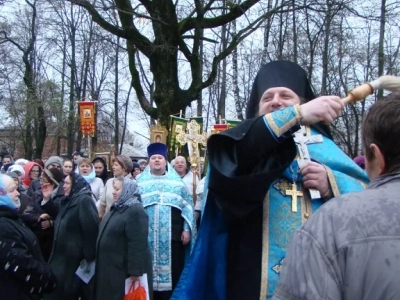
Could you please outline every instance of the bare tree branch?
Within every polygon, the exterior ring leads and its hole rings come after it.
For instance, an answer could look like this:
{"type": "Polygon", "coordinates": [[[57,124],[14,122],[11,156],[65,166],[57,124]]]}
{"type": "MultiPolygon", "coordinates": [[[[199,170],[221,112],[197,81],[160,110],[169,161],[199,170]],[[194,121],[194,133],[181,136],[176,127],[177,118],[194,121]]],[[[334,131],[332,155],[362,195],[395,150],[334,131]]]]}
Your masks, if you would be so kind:
{"type": "MultiPolygon", "coordinates": [[[[211,18],[202,18],[201,28],[213,28],[221,26],[230,22],[235,19],[239,18],[241,16],[253,6],[261,0],[247,0],[242,3],[237,5],[233,4],[230,8],[229,12],[227,14],[221,15],[217,17],[211,18]]],[[[192,17],[190,18],[186,18],[180,22],[179,27],[179,32],[182,34],[193,29],[197,26],[198,19],[192,17]]],[[[204,10],[208,9],[207,5],[204,10]]]]}
{"type": "Polygon", "coordinates": [[[69,2],[73,4],[75,4],[86,9],[89,13],[94,21],[104,29],[113,34],[122,38],[128,38],[128,34],[123,30],[113,25],[105,20],[98,12],[94,7],[92,4],[85,0],[66,0],[69,2]]]}

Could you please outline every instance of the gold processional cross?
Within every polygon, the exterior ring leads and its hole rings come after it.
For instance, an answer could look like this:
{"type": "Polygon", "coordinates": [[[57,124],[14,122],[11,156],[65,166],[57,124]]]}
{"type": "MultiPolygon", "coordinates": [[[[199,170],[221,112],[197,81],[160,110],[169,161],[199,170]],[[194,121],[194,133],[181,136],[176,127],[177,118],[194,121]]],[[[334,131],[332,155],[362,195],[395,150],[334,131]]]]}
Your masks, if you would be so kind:
{"type": "Polygon", "coordinates": [[[186,133],[182,131],[176,135],[176,140],[183,146],[188,143],[189,157],[189,162],[191,163],[191,167],[193,174],[193,201],[195,205],[196,199],[196,173],[197,169],[200,159],[199,147],[199,143],[206,147],[208,135],[204,132],[200,134],[201,127],[195,120],[191,120],[187,125],[187,131],[186,133]]]}
{"type": "Polygon", "coordinates": [[[193,164],[198,164],[200,157],[198,144],[201,143],[205,147],[207,143],[207,137],[208,139],[207,133],[204,132],[200,134],[201,127],[195,120],[191,120],[187,125],[187,133],[181,131],[176,137],[176,140],[183,146],[188,143],[189,156],[190,162],[193,166],[193,164]]]}

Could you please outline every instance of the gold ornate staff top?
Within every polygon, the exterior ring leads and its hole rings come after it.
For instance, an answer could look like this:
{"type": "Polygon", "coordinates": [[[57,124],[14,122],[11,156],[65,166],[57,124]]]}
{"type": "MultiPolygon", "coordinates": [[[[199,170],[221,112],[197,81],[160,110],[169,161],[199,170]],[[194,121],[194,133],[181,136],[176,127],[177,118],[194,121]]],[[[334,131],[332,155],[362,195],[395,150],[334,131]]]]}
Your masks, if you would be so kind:
{"type": "Polygon", "coordinates": [[[182,145],[188,144],[189,156],[189,161],[193,167],[194,164],[196,167],[200,160],[199,143],[206,147],[208,135],[204,131],[201,135],[200,132],[201,127],[195,120],[191,120],[187,126],[187,133],[181,132],[176,136],[176,140],[182,145]]]}
{"type": "Polygon", "coordinates": [[[191,120],[187,125],[187,133],[181,132],[176,136],[176,140],[182,145],[188,144],[189,156],[189,161],[191,164],[191,170],[193,174],[193,204],[196,205],[196,179],[198,167],[200,160],[199,143],[206,147],[208,135],[204,131],[201,135],[200,132],[201,127],[195,120],[191,120]]]}

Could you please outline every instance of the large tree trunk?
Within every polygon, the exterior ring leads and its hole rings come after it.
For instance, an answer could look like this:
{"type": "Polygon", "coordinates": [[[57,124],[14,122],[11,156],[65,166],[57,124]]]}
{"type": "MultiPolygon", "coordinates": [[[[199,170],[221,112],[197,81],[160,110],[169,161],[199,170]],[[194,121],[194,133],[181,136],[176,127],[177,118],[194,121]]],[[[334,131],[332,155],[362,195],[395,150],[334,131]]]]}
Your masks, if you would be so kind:
{"type": "Polygon", "coordinates": [[[326,3],[326,12],[324,28],[325,29],[324,34],[324,45],[322,55],[322,68],[321,89],[321,95],[325,95],[327,92],[327,87],[329,55],[329,48],[331,29],[331,24],[333,16],[332,15],[332,5],[329,0],[327,0],[326,3]]]}
{"type": "Polygon", "coordinates": [[[215,1],[203,2],[195,0],[195,10],[186,16],[182,11],[177,12],[177,2],[172,0],[164,0],[140,1],[141,8],[145,9],[146,20],[150,20],[152,27],[151,39],[141,33],[140,29],[136,27],[134,20],[137,16],[137,8],[132,6],[132,1],[116,0],[115,5],[118,11],[121,26],[116,26],[107,21],[102,14],[107,14],[106,9],[102,11],[97,9],[97,5],[103,5],[97,2],[95,7],[90,0],[68,0],[71,2],[85,8],[95,21],[104,29],[126,40],[129,60],[129,67],[132,78],[131,84],[135,90],[137,98],[142,108],[151,118],[158,119],[162,125],[169,126],[170,115],[176,114],[190,105],[192,101],[199,99],[200,92],[215,82],[219,64],[224,59],[231,54],[237,45],[260,26],[265,18],[269,18],[280,9],[282,3],[288,6],[286,2],[279,2],[273,12],[267,12],[254,18],[250,15],[253,20],[234,36],[229,39],[229,45],[221,52],[211,57],[211,70],[204,81],[202,77],[201,60],[199,49],[201,37],[198,28],[214,30],[227,25],[244,14],[261,0],[244,0],[237,4],[233,2],[224,0],[226,6],[221,9],[221,2],[215,1]],[[142,86],[140,72],[137,68],[135,55],[136,51],[142,53],[148,60],[155,84],[154,97],[155,107],[151,105],[147,93],[142,86]],[[178,50],[190,66],[192,81],[187,89],[181,89],[178,75],[178,50]],[[225,14],[214,15],[218,11],[225,10],[225,14]]]}
{"type": "Polygon", "coordinates": [[[71,6],[70,12],[71,20],[70,33],[71,51],[71,55],[70,78],[70,92],[68,113],[67,136],[67,141],[68,145],[67,150],[67,155],[71,158],[73,151],[74,147],[75,127],[75,99],[74,94],[75,88],[74,90],[75,85],[76,63],[76,30],[72,4],[71,6]]]}
{"type": "Polygon", "coordinates": [[[119,49],[120,39],[121,38],[117,37],[117,41],[115,57],[115,68],[114,95],[114,148],[116,153],[120,153],[118,152],[119,138],[119,107],[118,103],[119,89],[118,83],[119,73],[119,64],[118,66],[119,60],[119,49]]]}
{"type": "MultiPolygon", "coordinates": [[[[218,118],[225,119],[226,102],[226,98],[227,94],[226,95],[227,81],[227,61],[225,58],[222,62],[221,79],[221,89],[219,97],[218,106],[218,118]]],[[[223,25],[221,33],[222,51],[226,50],[227,45],[227,41],[228,37],[226,25],[223,25]]],[[[226,3],[226,1],[224,0],[223,3],[224,7],[226,3]]]]}
{"type": "MultiPolygon", "coordinates": [[[[46,137],[46,132],[47,130],[45,117],[44,110],[42,103],[39,101],[37,87],[35,83],[35,78],[33,66],[33,59],[34,51],[36,40],[36,21],[37,17],[36,8],[36,0],[32,3],[25,1],[31,7],[32,11],[32,17],[31,22],[29,44],[28,48],[23,52],[23,59],[25,67],[23,80],[27,88],[27,95],[28,101],[32,104],[30,108],[27,112],[31,111],[32,107],[33,107],[36,114],[34,119],[36,125],[33,130],[35,139],[35,156],[39,158],[42,156],[43,149],[46,137]]],[[[30,121],[28,127],[27,125],[27,130],[32,130],[30,121]]],[[[29,150],[28,157],[32,157],[33,153],[29,150]]]]}
{"type": "MultiPolygon", "coordinates": [[[[66,69],[67,47],[67,38],[66,38],[64,30],[63,31],[63,54],[62,65],[61,82],[61,86],[60,105],[61,109],[59,110],[58,121],[59,122],[63,122],[63,111],[65,92],[65,76],[66,69]]],[[[61,153],[61,142],[63,127],[58,125],[57,130],[57,145],[56,152],[59,157],[61,153]]]]}
{"type": "Polygon", "coordinates": [[[296,17],[296,12],[295,8],[296,0],[292,0],[292,6],[293,10],[292,15],[292,21],[293,39],[293,60],[296,64],[298,61],[298,44],[297,40],[298,40],[297,34],[296,17]]]}
{"type": "MultiPolygon", "coordinates": [[[[381,3],[380,25],[379,41],[378,64],[378,77],[384,75],[385,56],[384,45],[385,32],[386,18],[386,0],[382,0],[381,3]]],[[[378,99],[382,99],[383,95],[383,90],[379,88],[377,97],[378,99]]]]}
{"type": "MultiPolygon", "coordinates": [[[[244,119],[243,114],[243,104],[240,98],[240,92],[238,82],[238,75],[239,77],[238,68],[238,59],[237,50],[236,48],[232,55],[232,59],[233,77],[233,81],[234,97],[235,103],[236,115],[239,120],[243,120],[244,119]]],[[[232,32],[235,36],[236,32],[236,21],[235,19],[232,23],[232,32]]]]}

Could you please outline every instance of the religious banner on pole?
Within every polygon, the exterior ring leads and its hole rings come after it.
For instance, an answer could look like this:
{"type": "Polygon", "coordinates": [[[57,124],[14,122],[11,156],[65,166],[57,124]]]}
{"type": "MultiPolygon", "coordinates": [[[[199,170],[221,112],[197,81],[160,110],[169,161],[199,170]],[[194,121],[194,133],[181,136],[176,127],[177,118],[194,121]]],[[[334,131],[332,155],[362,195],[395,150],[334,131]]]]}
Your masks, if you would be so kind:
{"type": "Polygon", "coordinates": [[[165,144],[167,143],[168,129],[167,131],[166,127],[162,126],[159,124],[155,125],[152,125],[150,128],[150,143],[161,143],[165,144]]]}
{"type": "Polygon", "coordinates": [[[95,131],[96,131],[95,116],[94,101],[79,101],[78,103],[80,119],[80,127],[83,134],[88,136],[90,135],[94,135],[95,131]]]}
{"type": "Polygon", "coordinates": [[[180,147],[180,143],[176,140],[176,137],[179,133],[184,132],[185,134],[188,121],[188,120],[184,118],[173,116],[171,116],[170,133],[169,140],[170,152],[174,152],[180,147]]]}
{"type": "Polygon", "coordinates": [[[226,120],[226,124],[228,125],[228,129],[233,128],[238,125],[241,121],[233,120],[226,120]]]}
{"type": "Polygon", "coordinates": [[[219,124],[214,124],[212,129],[211,130],[211,134],[216,134],[220,132],[224,131],[228,129],[234,128],[236,126],[241,122],[239,121],[233,120],[229,120],[223,119],[225,120],[221,120],[219,124]]]}
{"type": "Polygon", "coordinates": [[[196,121],[196,123],[200,125],[200,133],[203,133],[203,117],[191,117],[188,122],[192,121],[192,120],[196,121]]]}
{"type": "Polygon", "coordinates": [[[220,132],[224,131],[228,129],[228,125],[226,124],[214,124],[211,130],[211,134],[216,134],[220,132]]]}

